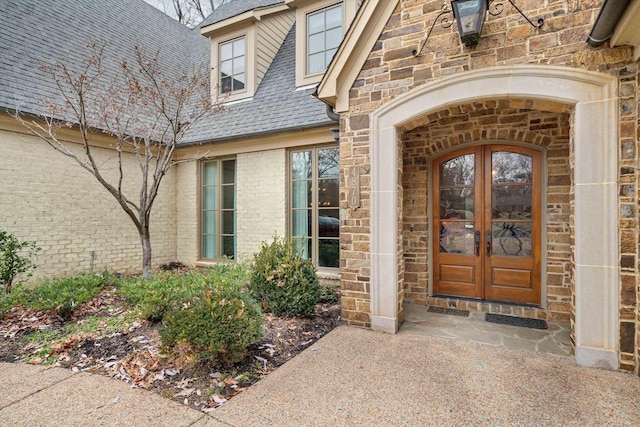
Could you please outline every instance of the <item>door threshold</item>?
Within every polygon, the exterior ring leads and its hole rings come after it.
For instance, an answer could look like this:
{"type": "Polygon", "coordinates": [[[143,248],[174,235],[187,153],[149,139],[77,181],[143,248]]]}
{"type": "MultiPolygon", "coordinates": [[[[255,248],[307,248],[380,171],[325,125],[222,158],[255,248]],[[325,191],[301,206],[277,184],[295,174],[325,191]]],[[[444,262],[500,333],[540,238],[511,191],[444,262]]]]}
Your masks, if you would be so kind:
{"type": "Polygon", "coordinates": [[[467,310],[471,312],[490,313],[502,314],[519,317],[547,320],[547,311],[539,306],[531,305],[524,305],[490,301],[484,300],[477,300],[457,297],[439,296],[427,297],[426,305],[439,307],[450,308],[461,310],[467,310]]]}

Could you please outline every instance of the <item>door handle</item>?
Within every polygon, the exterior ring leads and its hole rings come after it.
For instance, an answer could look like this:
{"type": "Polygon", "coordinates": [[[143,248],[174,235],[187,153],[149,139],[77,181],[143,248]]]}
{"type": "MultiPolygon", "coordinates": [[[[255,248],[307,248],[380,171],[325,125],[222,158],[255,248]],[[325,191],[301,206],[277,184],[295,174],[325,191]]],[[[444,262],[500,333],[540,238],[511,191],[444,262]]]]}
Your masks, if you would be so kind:
{"type": "Polygon", "coordinates": [[[485,234],[486,246],[486,256],[489,257],[491,256],[491,238],[492,238],[490,229],[489,231],[488,229],[485,234]]]}
{"type": "Polygon", "coordinates": [[[481,233],[478,229],[476,232],[475,230],[475,255],[478,256],[480,255],[481,234],[481,233]]]}

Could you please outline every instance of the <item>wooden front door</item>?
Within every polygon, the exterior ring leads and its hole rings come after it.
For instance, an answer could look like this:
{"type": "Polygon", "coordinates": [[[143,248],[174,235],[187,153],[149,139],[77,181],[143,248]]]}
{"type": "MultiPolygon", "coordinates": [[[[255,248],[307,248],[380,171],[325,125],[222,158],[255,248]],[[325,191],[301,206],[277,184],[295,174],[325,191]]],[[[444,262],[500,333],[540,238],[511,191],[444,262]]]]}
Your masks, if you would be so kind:
{"type": "Polygon", "coordinates": [[[473,298],[515,303],[540,304],[541,249],[540,153],[534,150],[506,145],[486,145],[472,147],[450,153],[435,160],[433,164],[434,178],[434,234],[434,294],[473,298]]]}

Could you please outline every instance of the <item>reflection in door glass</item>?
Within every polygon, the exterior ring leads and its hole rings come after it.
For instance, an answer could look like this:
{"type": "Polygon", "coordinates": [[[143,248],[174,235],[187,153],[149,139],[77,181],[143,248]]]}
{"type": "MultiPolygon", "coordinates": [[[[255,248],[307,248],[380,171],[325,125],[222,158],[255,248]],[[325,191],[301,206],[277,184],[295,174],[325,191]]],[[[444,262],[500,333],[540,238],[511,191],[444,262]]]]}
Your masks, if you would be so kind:
{"type": "Polygon", "coordinates": [[[452,253],[474,255],[474,222],[448,221],[440,221],[440,253],[452,253]]]}
{"type": "Polygon", "coordinates": [[[474,220],[474,189],[471,187],[464,187],[462,188],[453,188],[440,190],[440,219],[465,219],[474,220]]]}
{"type": "Polygon", "coordinates": [[[532,157],[517,153],[497,151],[492,153],[492,183],[528,183],[532,182],[532,157]]]}
{"type": "Polygon", "coordinates": [[[492,226],[493,230],[492,249],[492,255],[497,256],[532,257],[532,224],[528,222],[517,223],[513,222],[493,222],[492,226]]]}
{"type": "Polygon", "coordinates": [[[475,154],[467,154],[465,155],[459,156],[445,162],[440,165],[439,178],[439,186],[474,185],[474,164],[475,154]]]}
{"type": "Polygon", "coordinates": [[[524,220],[531,219],[532,207],[532,187],[529,185],[512,185],[508,186],[492,186],[492,219],[504,219],[524,220]]]}

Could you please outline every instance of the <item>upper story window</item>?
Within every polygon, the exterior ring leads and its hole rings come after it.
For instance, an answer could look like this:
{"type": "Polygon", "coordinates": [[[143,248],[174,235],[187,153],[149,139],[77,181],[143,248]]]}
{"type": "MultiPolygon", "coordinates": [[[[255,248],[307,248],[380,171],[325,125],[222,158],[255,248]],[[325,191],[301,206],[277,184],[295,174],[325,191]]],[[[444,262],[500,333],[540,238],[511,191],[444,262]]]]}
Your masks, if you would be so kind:
{"type": "Polygon", "coordinates": [[[339,4],[314,12],[307,14],[307,74],[314,74],[324,72],[330,62],[342,40],[343,32],[343,4],[339,4]]]}
{"type": "Polygon", "coordinates": [[[245,90],[246,86],[246,37],[244,36],[219,44],[219,67],[220,73],[219,80],[220,94],[228,94],[239,91],[245,90]]]}

